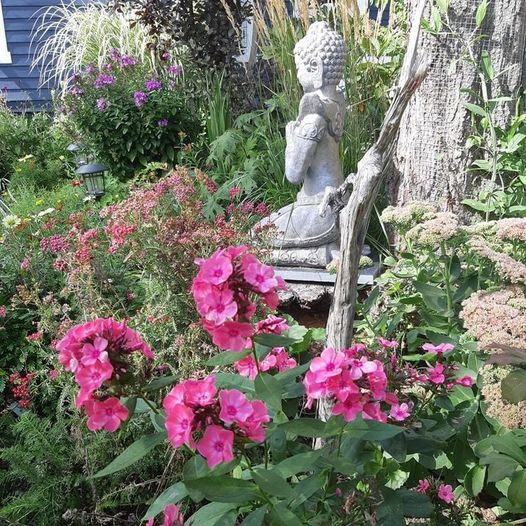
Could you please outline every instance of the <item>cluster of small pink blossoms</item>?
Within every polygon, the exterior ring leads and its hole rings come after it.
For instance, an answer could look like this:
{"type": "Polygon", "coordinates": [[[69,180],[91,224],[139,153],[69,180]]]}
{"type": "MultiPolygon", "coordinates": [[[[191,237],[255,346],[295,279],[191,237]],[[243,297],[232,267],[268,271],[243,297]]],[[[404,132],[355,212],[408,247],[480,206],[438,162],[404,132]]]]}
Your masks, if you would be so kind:
{"type": "Polygon", "coordinates": [[[406,364],[400,366],[393,351],[398,346],[397,342],[378,337],[381,351],[368,350],[365,344],[358,343],[339,352],[331,348],[325,349],[319,357],[313,359],[303,382],[307,396],[307,408],[311,408],[315,399],[332,398],[335,402],[331,409],[334,415],[342,414],[345,421],[353,421],[360,413],[363,418],[385,422],[389,419],[399,422],[406,420],[413,410],[413,404],[410,400],[400,403],[397,392],[405,392],[412,386],[419,384],[435,390],[438,388],[450,390],[456,385],[471,387],[475,381],[469,376],[455,378],[456,367],[443,362],[443,354],[454,350],[453,345],[446,343],[435,345],[428,343],[423,345],[423,351],[438,354],[437,362],[434,366],[419,370],[406,364]]]}
{"type": "Polygon", "coordinates": [[[154,356],[149,346],[143,341],[138,333],[127,326],[125,322],[117,322],[110,318],[107,319],[98,319],[72,327],[56,346],[59,353],[59,360],[66,370],[74,373],[76,382],[81,386],[76,399],[77,408],[84,407],[88,417],[87,427],[93,431],[103,429],[114,432],[128,416],[128,411],[116,396],[109,396],[108,391],[129,380],[130,354],[138,351],[151,360],[154,356]],[[101,389],[107,387],[106,393],[101,389]]]}
{"type": "Polygon", "coordinates": [[[192,291],[203,326],[212,337],[213,343],[223,350],[240,351],[252,347],[252,338],[256,332],[250,321],[256,312],[257,306],[253,299],[254,295],[260,298],[263,304],[272,309],[276,309],[279,302],[277,291],[286,287],[282,277],[276,276],[273,268],[262,263],[252,254],[248,253],[247,246],[220,248],[210,258],[195,260],[200,269],[192,284],[192,291]]]}
{"type": "Polygon", "coordinates": [[[332,408],[332,414],[337,415],[343,415],[344,420],[348,422],[356,419],[360,413],[364,419],[370,419],[382,422],[387,422],[387,415],[381,408],[380,402],[386,402],[391,408],[390,415],[394,420],[403,421],[409,416],[412,409],[412,403],[399,404],[397,395],[387,392],[388,380],[382,363],[378,359],[370,360],[365,353],[367,347],[363,344],[355,344],[351,348],[338,352],[331,348],[325,349],[320,356],[313,359],[304,380],[304,384],[307,395],[307,407],[311,407],[315,399],[331,397],[336,401],[332,408]]]}
{"type": "Polygon", "coordinates": [[[451,504],[455,499],[452,486],[444,484],[439,484],[433,479],[421,479],[418,484],[417,491],[422,494],[435,494],[441,500],[447,504],[451,504]]]}
{"type": "Polygon", "coordinates": [[[259,400],[249,401],[243,393],[234,389],[224,389],[217,392],[215,381],[215,376],[211,375],[202,380],[187,380],[175,386],[162,402],[167,414],[165,424],[171,444],[176,448],[185,444],[196,449],[207,461],[209,467],[212,468],[221,463],[233,460],[233,450],[235,438],[241,442],[250,441],[260,443],[265,439],[264,425],[270,421],[265,403],[259,400]],[[195,443],[193,434],[202,432],[201,438],[195,443]]]}
{"type": "Polygon", "coordinates": [[[296,367],[297,363],[295,359],[290,357],[284,347],[275,347],[266,355],[264,359],[257,364],[254,358],[250,355],[235,363],[236,369],[241,376],[245,376],[252,380],[258,375],[258,364],[260,372],[281,372],[296,367]]]}

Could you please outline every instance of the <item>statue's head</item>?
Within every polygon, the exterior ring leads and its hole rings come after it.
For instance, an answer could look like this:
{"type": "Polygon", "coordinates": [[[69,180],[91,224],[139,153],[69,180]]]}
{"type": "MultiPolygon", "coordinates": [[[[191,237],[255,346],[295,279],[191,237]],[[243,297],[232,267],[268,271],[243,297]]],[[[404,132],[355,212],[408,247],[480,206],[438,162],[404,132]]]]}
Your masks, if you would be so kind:
{"type": "Polygon", "coordinates": [[[306,92],[318,89],[326,85],[337,85],[343,77],[346,59],[346,50],[343,38],[325,22],[315,22],[308,29],[307,33],[295,46],[294,53],[299,81],[306,92]]]}

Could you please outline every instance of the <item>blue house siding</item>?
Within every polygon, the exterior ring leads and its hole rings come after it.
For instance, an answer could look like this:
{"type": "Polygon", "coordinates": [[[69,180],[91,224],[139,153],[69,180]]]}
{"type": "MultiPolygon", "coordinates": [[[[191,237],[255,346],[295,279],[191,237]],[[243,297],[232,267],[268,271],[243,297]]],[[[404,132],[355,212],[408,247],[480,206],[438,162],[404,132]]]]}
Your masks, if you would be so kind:
{"type": "Polygon", "coordinates": [[[60,5],[60,0],[2,0],[3,13],[8,47],[12,60],[12,64],[0,64],[0,89],[5,88],[8,102],[13,109],[43,109],[50,104],[51,97],[50,88],[39,89],[39,70],[30,71],[33,50],[31,46],[32,30],[39,17],[47,6],[60,5]]]}

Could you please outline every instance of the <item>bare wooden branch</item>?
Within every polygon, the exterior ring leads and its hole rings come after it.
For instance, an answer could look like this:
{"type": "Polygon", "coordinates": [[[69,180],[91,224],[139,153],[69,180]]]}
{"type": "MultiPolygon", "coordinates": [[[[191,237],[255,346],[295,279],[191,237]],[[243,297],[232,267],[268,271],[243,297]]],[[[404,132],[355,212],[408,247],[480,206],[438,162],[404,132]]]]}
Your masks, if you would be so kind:
{"type": "Polygon", "coordinates": [[[410,99],[425,78],[428,64],[417,55],[417,48],[423,11],[427,0],[421,0],[412,24],[407,51],[401,71],[401,75],[394,99],[386,115],[377,141],[366,153],[358,164],[357,174],[349,177],[333,194],[333,199],[329,195],[325,206],[338,205],[352,184],[353,190],[348,202],[340,215],[341,239],[340,258],[332,303],[327,326],[327,345],[339,349],[349,347],[352,340],[360,256],[370,220],[371,211],[393,152],[394,147],[401,119],[410,99]]]}

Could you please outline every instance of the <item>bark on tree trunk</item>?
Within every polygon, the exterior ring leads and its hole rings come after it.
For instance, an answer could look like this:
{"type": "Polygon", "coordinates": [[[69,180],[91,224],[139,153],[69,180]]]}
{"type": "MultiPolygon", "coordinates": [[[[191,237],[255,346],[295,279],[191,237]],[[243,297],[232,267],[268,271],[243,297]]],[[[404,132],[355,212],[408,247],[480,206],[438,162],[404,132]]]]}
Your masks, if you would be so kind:
{"type": "MultiPolygon", "coordinates": [[[[402,120],[393,170],[388,186],[388,197],[392,204],[402,205],[412,200],[434,201],[442,209],[465,213],[460,202],[467,197],[471,197],[477,183],[472,173],[467,170],[473,159],[472,154],[466,148],[466,141],[471,131],[471,115],[463,106],[464,102],[475,102],[469,94],[460,91],[466,87],[479,93],[480,85],[475,68],[462,58],[465,47],[459,38],[451,33],[435,36],[427,32],[421,35],[422,50],[431,61],[431,65],[428,76],[411,102],[402,120]]],[[[483,49],[489,52],[495,72],[508,70],[495,80],[491,88],[491,95],[517,97],[524,76],[526,41],[526,2],[522,0],[492,0],[489,4],[485,20],[479,33],[487,36],[474,47],[475,59],[479,62],[483,49]]],[[[449,12],[450,21],[454,31],[462,35],[468,34],[476,29],[475,19],[479,0],[451,0],[449,12]]],[[[498,110],[497,124],[502,126],[508,122],[514,110],[514,102],[510,102],[498,110]]],[[[418,0],[410,0],[411,11],[415,8],[418,0]]],[[[429,6],[425,9],[429,15],[429,6]]]]}

